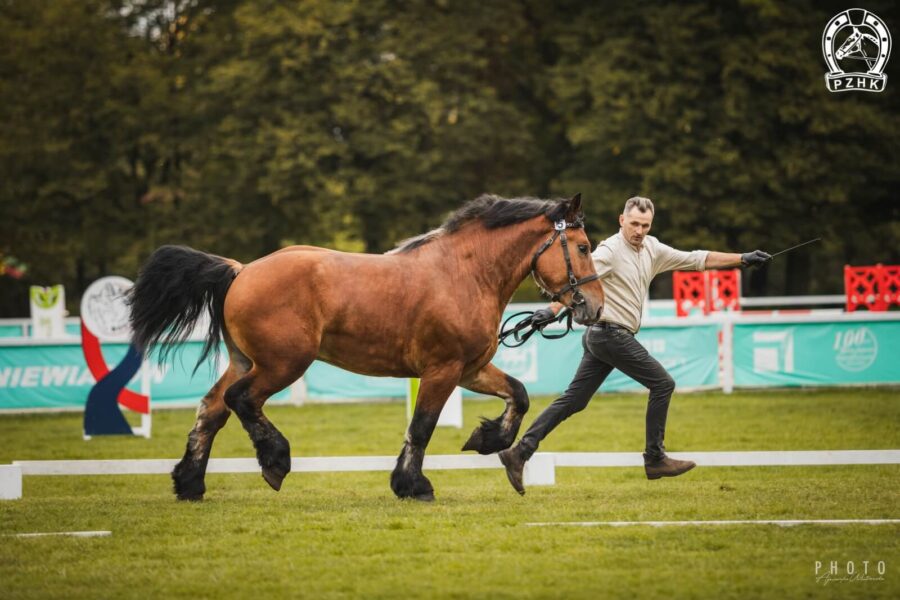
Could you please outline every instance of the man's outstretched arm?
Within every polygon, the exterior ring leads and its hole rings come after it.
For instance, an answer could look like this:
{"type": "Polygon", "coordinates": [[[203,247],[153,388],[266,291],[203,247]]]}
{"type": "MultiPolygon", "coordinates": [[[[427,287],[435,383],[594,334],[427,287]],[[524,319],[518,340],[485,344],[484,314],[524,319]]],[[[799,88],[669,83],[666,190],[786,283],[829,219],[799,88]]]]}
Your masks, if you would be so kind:
{"type": "Polygon", "coordinates": [[[756,250],[745,254],[731,253],[726,253],[710,251],[707,256],[705,264],[705,269],[711,269],[741,267],[757,267],[762,265],[771,259],[771,255],[760,250],[756,250]]]}

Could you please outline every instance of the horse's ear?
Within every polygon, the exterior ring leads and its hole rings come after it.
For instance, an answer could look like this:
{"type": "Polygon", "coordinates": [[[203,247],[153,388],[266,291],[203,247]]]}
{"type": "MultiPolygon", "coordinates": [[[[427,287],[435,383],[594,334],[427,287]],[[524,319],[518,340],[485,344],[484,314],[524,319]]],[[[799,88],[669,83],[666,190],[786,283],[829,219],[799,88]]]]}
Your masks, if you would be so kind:
{"type": "Polygon", "coordinates": [[[582,215],[581,202],[581,193],[579,192],[574,195],[568,202],[567,220],[573,221],[582,215]]]}

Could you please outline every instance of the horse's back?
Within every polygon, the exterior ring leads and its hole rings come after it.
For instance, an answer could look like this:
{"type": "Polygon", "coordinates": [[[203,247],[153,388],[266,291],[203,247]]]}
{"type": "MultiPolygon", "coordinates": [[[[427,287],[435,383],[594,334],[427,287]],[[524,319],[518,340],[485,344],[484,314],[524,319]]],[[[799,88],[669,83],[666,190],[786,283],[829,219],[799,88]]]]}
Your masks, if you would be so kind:
{"type": "MultiPolygon", "coordinates": [[[[401,304],[403,271],[394,258],[380,255],[354,254],[313,247],[289,247],[264,257],[245,266],[234,280],[225,302],[226,325],[237,341],[250,336],[269,339],[276,345],[308,344],[310,339],[317,344],[331,331],[352,331],[364,336],[374,334],[375,325],[386,318],[385,308],[401,304]]],[[[253,345],[247,338],[245,343],[238,346],[253,345]]]]}
{"type": "Polygon", "coordinates": [[[336,251],[321,247],[306,245],[292,245],[280,249],[263,258],[267,258],[270,256],[288,253],[309,251],[314,252],[336,252],[336,251]]]}
{"type": "MultiPolygon", "coordinates": [[[[386,287],[390,288],[391,282],[399,277],[402,270],[393,258],[381,255],[349,253],[312,246],[291,246],[275,252],[244,266],[236,278],[226,300],[226,307],[243,308],[248,304],[260,309],[260,303],[279,305],[285,302],[302,305],[304,300],[313,301],[317,306],[342,304],[347,299],[341,297],[343,291],[351,289],[357,294],[364,290],[369,290],[375,294],[382,293],[380,282],[386,282],[386,287]]],[[[303,309],[308,312],[311,307],[307,306],[303,309]]],[[[330,306],[333,311],[338,306],[330,306]]]]}

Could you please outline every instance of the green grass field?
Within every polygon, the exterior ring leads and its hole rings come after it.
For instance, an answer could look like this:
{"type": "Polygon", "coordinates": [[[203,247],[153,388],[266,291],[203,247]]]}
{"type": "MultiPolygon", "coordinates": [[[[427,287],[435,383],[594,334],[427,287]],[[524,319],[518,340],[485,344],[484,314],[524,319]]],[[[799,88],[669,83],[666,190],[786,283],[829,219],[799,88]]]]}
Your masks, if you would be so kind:
{"type": "MultiPolygon", "coordinates": [[[[206,502],[176,503],[166,476],[25,477],[23,500],[0,503],[0,598],[246,597],[635,598],[685,597],[706,598],[900,598],[900,526],[802,526],[787,528],[765,525],[675,528],[528,527],[527,522],[629,520],[799,519],[900,518],[900,465],[881,466],[699,468],[677,479],[648,482],[639,468],[558,469],[556,486],[530,488],[525,498],[514,494],[500,470],[430,471],[438,500],[430,505],[394,499],[385,473],[291,474],[280,493],[272,492],[259,475],[209,475],[206,502]],[[884,560],[886,571],[881,580],[816,582],[815,562],[839,561],[842,576],[849,560],[859,569],[884,560]],[[20,539],[8,535],[28,531],[112,530],[112,537],[20,539]]],[[[877,449],[900,448],[900,404],[896,390],[866,390],[676,395],[670,411],[667,444],[669,451],[877,449]]],[[[179,458],[194,415],[190,410],[156,412],[153,440],[119,438],[80,440],[80,414],[0,417],[0,463],[26,459],[179,458]]],[[[403,405],[387,404],[272,407],[268,415],[292,442],[293,456],[376,455],[397,454],[406,425],[403,405]]],[[[641,451],[645,398],[635,395],[599,395],[587,410],[566,422],[541,446],[544,451],[641,451]]],[[[497,416],[501,401],[467,401],[465,430],[437,429],[429,452],[457,453],[480,415],[497,416]]],[[[232,420],[216,440],[213,457],[248,457],[253,451],[237,420],[232,420]]],[[[548,403],[548,398],[537,398],[525,425],[548,403]]]]}

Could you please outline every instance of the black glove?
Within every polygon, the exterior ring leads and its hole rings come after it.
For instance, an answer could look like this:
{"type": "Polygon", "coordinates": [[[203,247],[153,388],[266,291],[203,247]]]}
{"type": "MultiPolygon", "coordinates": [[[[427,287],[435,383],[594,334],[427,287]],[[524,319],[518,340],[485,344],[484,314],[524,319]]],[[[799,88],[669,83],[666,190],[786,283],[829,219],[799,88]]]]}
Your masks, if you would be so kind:
{"type": "Polygon", "coordinates": [[[536,310],[531,318],[531,325],[536,329],[541,329],[556,319],[556,316],[551,309],[547,308],[536,310]]]}
{"type": "Polygon", "coordinates": [[[770,260],[771,260],[772,256],[764,251],[756,250],[755,251],[743,254],[741,257],[741,267],[757,267],[761,266],[770,260]]]}

